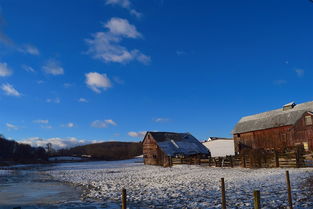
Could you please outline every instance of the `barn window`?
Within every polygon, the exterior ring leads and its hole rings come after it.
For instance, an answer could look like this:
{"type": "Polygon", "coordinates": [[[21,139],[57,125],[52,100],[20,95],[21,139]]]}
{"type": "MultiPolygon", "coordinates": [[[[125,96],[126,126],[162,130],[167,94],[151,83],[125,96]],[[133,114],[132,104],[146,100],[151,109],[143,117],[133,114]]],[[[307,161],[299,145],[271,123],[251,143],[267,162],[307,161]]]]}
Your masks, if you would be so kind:
{"type": "Polygon", "coordinates": [[[156,159],[158,157],[155,155],[153,155],[153,158],[156,159]]]}
{"type": "Polygon", "coordinates": [[[310,116],[305,116],[305,124],[308,125],[312,125],[313,124],[312,117],[310,116]]]}
{"type": "Polygon", "coordinates": [[[238,132],[237,137],[240,137],[240,134],[238,132]]]}

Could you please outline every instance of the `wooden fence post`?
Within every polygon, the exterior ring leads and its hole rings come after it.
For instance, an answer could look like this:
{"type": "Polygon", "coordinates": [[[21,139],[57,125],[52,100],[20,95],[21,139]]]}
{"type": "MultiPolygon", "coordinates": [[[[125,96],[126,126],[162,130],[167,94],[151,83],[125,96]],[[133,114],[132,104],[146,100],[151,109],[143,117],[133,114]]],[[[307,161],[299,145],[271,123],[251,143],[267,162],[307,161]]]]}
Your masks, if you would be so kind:
{"type": "Polygon", "coordinates": [[[124,187],[122,190],[122,209],[126,209],[127,208],[126,195],[126,190],[124,187]]]}
{"type": "Polygon", "coordinates": [[[299,168],[301,167],[300,162],[300,152],[299,147],[297,147],[296,152],[296,167],[299,168]]]}
{"type": "Polygon", "coordinates": [[[276,167],[277,167],[281,166],[279,164],[279,155],[277,151],[274,152],[275,159],[275,163],[276,167]]]}
{"type": "Polygon", "coordinates": [[[233,168],[234,167],[233,162],[233,156],[230,156],[230,166],[233,168]]]}
{"type": "Polygon", "coordinates": [[[222,200],[222,209],[226,209],[226,202],[225,189],[225,185],[224,178],[221,178],[221,186],[222,200]]]}
{"type": "Polygon", "coordinates": [[[243,167],[246,168],[246,161],[245,154],[243,154],[243,167]]]}
{"type": "Polygon", "coordinates": [[[288,198],[289,208],[291,209],[293,208],[292,199],[291,186],[290,181],[289,172],[287,169],[286,174],[286,180],[288,192],[288,198]]]}
{"type": "Polygon", "coordinates": [[[261,209],[260,196],[260,191],[259,190],[255,190],[253,194],[254,198],[254,209],[261,209]]]}

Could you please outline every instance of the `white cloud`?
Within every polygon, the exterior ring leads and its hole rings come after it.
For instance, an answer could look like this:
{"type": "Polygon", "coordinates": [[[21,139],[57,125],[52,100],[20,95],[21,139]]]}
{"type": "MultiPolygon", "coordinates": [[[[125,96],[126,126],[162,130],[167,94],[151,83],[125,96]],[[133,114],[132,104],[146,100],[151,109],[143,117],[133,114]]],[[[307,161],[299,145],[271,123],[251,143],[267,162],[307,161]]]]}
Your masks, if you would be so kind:
{"type": "Polygon", "coordinates": [[[118,124],[111,119],[107,119],[109,120],[105,120],[106,123],[111,125],[116,126],[118,124]]]}
{"type": "Polygon", "coordinates": [[[5,93],[6,95],[19,97],[20,96],[22,95],[10,84],[6,83],[7,84],[2,84],[1,88],[5,93]]]}
{"type": "Polygon", "coordinates": [[[132,137],[139,137],[140,138],[145,136],[146,132],[146,131],[137,132],[131,131],[132,132],[128,132],[128,135],[132,137]]]}
{"type": "Polygon", "coordinates": [[[52,148],[57,150],[60,149],[70,148],[73,147],[87,144],[103,142],[102,140],[90,140],[78,139],[74,137],[64,138],[60,138],[56,137],[54,138],[42,139],[38,137],[32,137],[34,138],[29,138],[19,141],[19,143],[28,144],[32,146],[37,147],[41,146],[42,147],[46,147],[47,144],[50,143],[52,144],[52,148]]]}
{"type": "Polygon", "coordinates": [[[295,71],[298,77],[303,77],[304,75],[304,70],[302,69],[296,69],[295,71]]]}
{"type": "Polygon", "coordinates": [[[46,102],[49,103],[54,103],[58,104],[62,102],[61,101],[60,98],[56,97],[57,98],[50,98],[46,99],[46,102]]]}
{"type": "Polygon", "coordinates": [[[160,123],[163,122],[167,122],[170,120],[167,118],[157,118],[153,120],[155,121],[154,122],[160,123]]]}
{"type": "Polygon", "coordinates": [[[45,120],[39,119],[38,120],[34,120],[33,123],[44,124],[48,124],[49,122],[49,120],[45,120]]]}
{"type": "Polygon", "coordinates": [[[22,46],[19,50],[20,52],[27,53],[33,55],[39,55],[40,53],[38,49],[38,48],[35,47],[35,46],[28,44],[26,44],[22,46]]]}
{"type": "Polygon", "coordinates": [[[71,122],[68,123],[64,125],[61,126],[63,127],[71,128],[75,127],[75,124],[71,122]]]}
{"type": "Polygon", "coordinates": [[[84,98],[80,98],[79,97],[78,102],[83,103],[88,103],[88,100],[84,98]]]}
{"type": "Polygon", "coordinates": [[[64,69],[61,67],[59,62],[55,60],[51,59],[42,67],[45,73],[53,75],[63,75],[64,73],[64,69]]]}
{"type": "Polygon", "coordinates": [[[128,37],[129,38],[138,38],[142,36],[137,30],[135,26],[130,24],[129,24],[128,20],[114,17],[115,18],[111,18],[105,25],[106,28],[108,28],[110,33],[115,35],[128,37]]]}
{"type": "Polygon", "coordinates": [[[6,77],[11,75],[12,74],[12,70],[7,66],[7,63],[3,62],[5,63],[0,63],[0,77],[6,77]]]}
{"type": "Polygon", "coordinates": [[[86,82],[87,86],[97,93],[101,93],[101,89],[104,90],[111,87],[111,82],[107,76],[106,74],[100,74],[96,72],[91,72],[86,74],[85,73],[86,78],[86,82]]]}
{"type": "Polygon", "coordinates": [[[36,72],[33,68],[27,65],[22,65],[22,68],[27,72],[31,72],[32,73],[36,72]]]}
{"type": "Polygon", "coordinates": [[[137,49],[129,50],[125,47],[119,44],[125,38],[138,38],[142,35],[136,30],[135,26],[129,24],[127,20],[119,18],[111,18],[104,26],[109,30],[106,32],[98,32],[92,35],[92,39],[86,39],[86,42],[89,48],[86,54],[90,54],[93,58],[102,60],[107,63],[110,62],[122,63],[126,63],[131,61],[136,60],[144,64],[149,64],[151,58],[141,52],[137,49]]]}
{"type": "Polygon", "coordinates": [[[114,5],[119,6],[123,8],[128,10],[129,11],[131,15],[133,15],[138,18],[139,18],[143,15],[141,13],[132,8],[132,5],[130,1],[128,0],[106,0],[106,4],[109,5],[114,5]]]}
{"type": "Polygon", "coordinates": [[[91,127],[98,128],[106,128],[110,125],[116,126],[118,124],[111,119],[106,119],[108,120],[96,120],[91,123],[91,127]]]}
{"type": "Polygon", "coordinates": [[[18,130],[19,129],[18,126],[15,125],[10,123],[6,123],[6,127],[9,129],[18,130]]]}

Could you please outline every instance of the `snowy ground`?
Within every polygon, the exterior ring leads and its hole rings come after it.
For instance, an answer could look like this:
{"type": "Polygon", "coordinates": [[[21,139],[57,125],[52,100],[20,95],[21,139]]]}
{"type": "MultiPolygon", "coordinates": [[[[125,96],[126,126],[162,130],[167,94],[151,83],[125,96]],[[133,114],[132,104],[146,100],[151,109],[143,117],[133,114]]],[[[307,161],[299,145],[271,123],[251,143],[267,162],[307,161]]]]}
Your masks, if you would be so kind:
{"type": "MultiPolygon", "coordinates": [[[[259,189],[261,193],[262,208],[286,208],[287,204],[287,193],[285,179],[285,169],[254,169],[232,168],[220,168],[183,165],[178,165],[171,168],[165,168],[154,166],[145,166],[141,163],[132,163],[128,160],[127,164],[117,164],[120,166],[86,169],[75,169],[65,168],[60,170],[48,171],[53,178],[79,186],[83,186],[86,188],[85,197],[100,199],[104,202],[120,202],[120,194],[123,187],[127,189],[128,200],[131,204],[131,208],[221,208],[220,181],[221,177],[225,177],[226,191],[226,195],[228,208],[252,208],[252,198],[253,190],[259,189]]],[[[304,168],[300,169],[289,169],[292,186],[294,204],[295,208],[313,208],[312,188],[308,188],[306,181],[308,177],[313,176],[313,169],[304,168]]]]}
{"type": "Polygon", "coordinates": [[[8,175],[12,172],[10,170],[0,170],[0,176],[8,175]]]}

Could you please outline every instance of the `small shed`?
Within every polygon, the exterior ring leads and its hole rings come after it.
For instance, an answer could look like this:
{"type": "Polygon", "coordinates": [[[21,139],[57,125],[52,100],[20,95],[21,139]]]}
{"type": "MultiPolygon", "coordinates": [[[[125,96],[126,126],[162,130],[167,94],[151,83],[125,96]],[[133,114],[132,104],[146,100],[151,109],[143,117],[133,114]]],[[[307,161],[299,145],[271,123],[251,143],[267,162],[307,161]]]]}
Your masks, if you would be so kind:
{"type": "Polygon", "coordinates": [[[208,156],[210,152],[204,145],[189,133],[184,133],[162,132],[147,132],[144,138],[143,142],[143,146],[144,164],[149,165],[160,165],[166,167],[171,166],[172,158],[181,158],[193,160],[203,158],[208,156]]]}
{"type": "Polygon", "coordinates": [[[210,137],[202,144],[205,146],[209,149],[212,157],[220,157],[231,156],[235,155],[235,150],[234,139],[232,138],[211,137],[210,137]]]}
{"type": "Polygon", "coordinates": [[[292,102],[285,105],[282,108],[266,112],[248,116],[241,118],[232,132],[235,142],[236,153],[244,149],[269,149],[280,150],[302,144],[306,150],[313,151],[313,101],[299,104],[292,102]]]}

